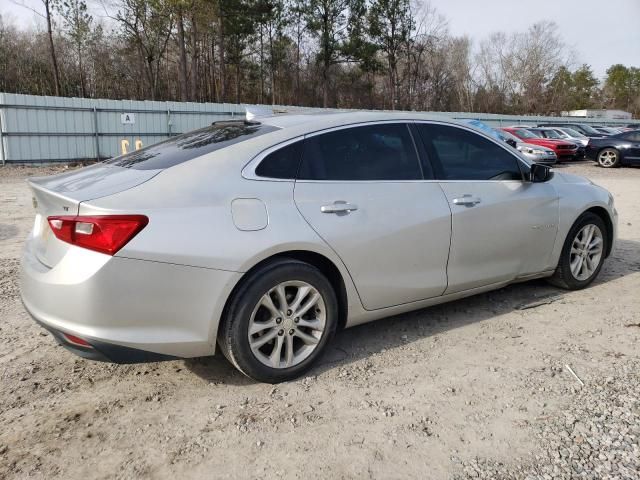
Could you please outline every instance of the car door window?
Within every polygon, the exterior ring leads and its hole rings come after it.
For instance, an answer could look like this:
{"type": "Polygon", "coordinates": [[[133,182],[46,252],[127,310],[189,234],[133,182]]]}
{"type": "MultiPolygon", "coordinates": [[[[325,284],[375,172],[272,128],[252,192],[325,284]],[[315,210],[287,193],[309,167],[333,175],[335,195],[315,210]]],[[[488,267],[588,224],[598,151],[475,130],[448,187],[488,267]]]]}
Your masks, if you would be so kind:
{"type": "Polygon", "coordinates": [[[260,162],[255,171],[256,175],[262,177],[278,179],[295,179],[296,177],[302,153],[303,143],[301,140],[285,146],[269,154],[260,162]]]}
{"type": "Polygon", "coordinates": [[[297,179],[306,180],[350,181],[381,180],[417,180],[423,178],[413,140],[406,124],[380,124],[351,127],[313,136],[305,139],[302,164],[297,179]]]}
{"type": "Polygon", "coordinates": [[[439,179],[454,180],[522,180],[522,175],[519,164],[516,158],[504,148],[477,134],[461,128],[443,125],[431,124],[418,124],[418,129],[436,173],[439,179]]]}

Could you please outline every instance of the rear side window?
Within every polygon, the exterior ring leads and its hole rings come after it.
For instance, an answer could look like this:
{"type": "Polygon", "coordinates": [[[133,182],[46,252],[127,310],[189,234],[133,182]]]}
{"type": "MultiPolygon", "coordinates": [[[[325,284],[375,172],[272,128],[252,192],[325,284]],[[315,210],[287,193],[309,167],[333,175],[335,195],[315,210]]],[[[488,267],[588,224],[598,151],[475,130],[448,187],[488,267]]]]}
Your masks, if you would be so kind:
{"type": "Polygon", "coordinates": [[[522,176],[517,159],[504,148],[475,133],[460,128],[442,125],[430,124],[418,124],[417,126],[435,170],[438,178],[446,180],[521,180],[522,176]]]}
{"type": "Polygon", "coordinates": [[[107,161],[108,164],[141,170],[165,169],[215,151],[246,140],[278,130],[279,127],[239,121],[237,122],[218,122],[208,127],[180,135],[161,142],[107,161]]]}
{"type": "Polygon", "coordinates": [[[303,159],[297,178],[305,180],[365,181],[370,180],[418,180],[423,178],[414,144],[407,125],[403,123],[398,124],[379,124],[347,128],[310,137],[304,141],[303,159]]]}
{"type": "Polygon", "coordinates": [[[257,176],[278,179],[295,179],[297,174],[302,153],[303,141],[298,141],[277,150],[267,155],[259,164],[255,171],[257,176]]]}

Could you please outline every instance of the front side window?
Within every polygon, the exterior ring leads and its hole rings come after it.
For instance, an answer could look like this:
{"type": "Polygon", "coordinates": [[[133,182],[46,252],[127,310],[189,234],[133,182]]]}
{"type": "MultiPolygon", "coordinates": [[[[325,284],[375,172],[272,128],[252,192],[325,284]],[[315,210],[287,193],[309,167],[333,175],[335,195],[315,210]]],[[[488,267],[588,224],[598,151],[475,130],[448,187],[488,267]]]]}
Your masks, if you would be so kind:
{"type": "Polygon", "coordinates": [[[418,129],[429,155],[431,161],[439,179],[448,180],[522,180],[522,174],[516,157],[504,148],[473,132],[456,127],[433,124],[419,124],[418,129]]]}
{"type": "Polygon", "coordinates": [[[298,178],[302,180],[354,181],[379,180],[418,180],[423,178],[413,141],[407,125],[399,123],[397,124],[378,124],[346,128],[309,137],[304,142],[304,150],[298,178]]]}

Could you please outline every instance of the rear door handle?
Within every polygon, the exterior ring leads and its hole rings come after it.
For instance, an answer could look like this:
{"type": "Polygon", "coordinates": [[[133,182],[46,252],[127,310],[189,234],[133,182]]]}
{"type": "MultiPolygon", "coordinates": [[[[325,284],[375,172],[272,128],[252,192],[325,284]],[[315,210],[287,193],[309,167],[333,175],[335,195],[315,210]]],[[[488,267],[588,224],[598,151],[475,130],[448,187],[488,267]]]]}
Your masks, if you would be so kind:
{"type": "Polygon", "coordinates": [[[358,210],[357,205],[351,204],[344,201],[337,201],[332,204],[321,206],[321,213],[349,213],[358,210]]]}
{"type": "Polygon", "coordinates": [[[473,197],[473,196],[469,194],[466,194],[461,197],[455,198],[454,198],[452,202],[455,206],[456,205],[471,207],[481,203],[481,199],[477,197],[473,197]]]}

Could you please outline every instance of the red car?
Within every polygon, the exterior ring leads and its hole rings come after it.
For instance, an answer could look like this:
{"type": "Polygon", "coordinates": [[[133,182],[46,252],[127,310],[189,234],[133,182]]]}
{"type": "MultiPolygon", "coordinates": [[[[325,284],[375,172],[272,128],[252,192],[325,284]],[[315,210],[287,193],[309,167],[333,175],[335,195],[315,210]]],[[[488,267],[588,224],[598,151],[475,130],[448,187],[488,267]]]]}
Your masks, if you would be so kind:
{"type": "Polygon", "coordinates": [[[577,157],[578,147],[576,144],[563,140],[557,140],[546,138],[541,138],[525,128],[515,127],[506,127],[501,129],[521,139],[526,143],[543,146],[552,149],[556,154],[558,161],[575,159],[577,157]]]}

